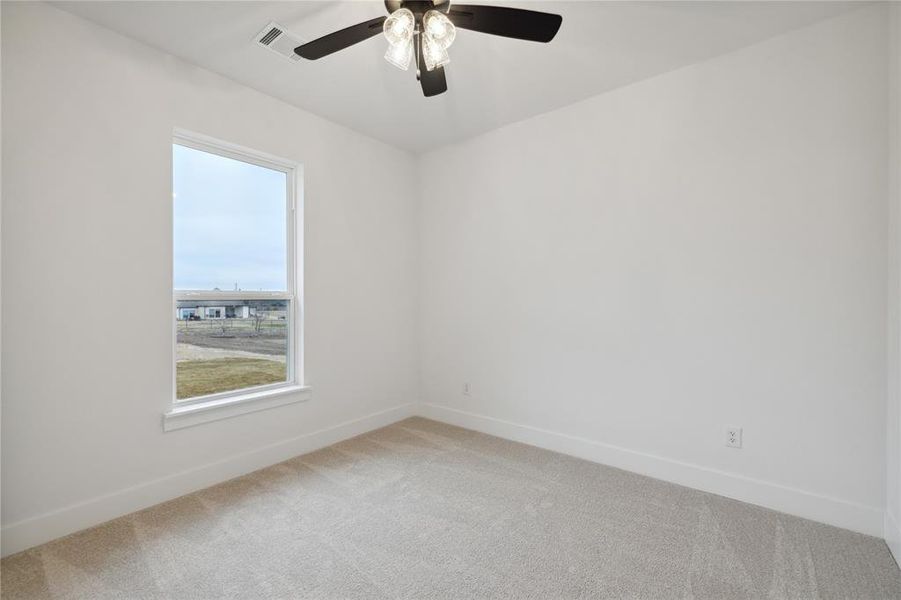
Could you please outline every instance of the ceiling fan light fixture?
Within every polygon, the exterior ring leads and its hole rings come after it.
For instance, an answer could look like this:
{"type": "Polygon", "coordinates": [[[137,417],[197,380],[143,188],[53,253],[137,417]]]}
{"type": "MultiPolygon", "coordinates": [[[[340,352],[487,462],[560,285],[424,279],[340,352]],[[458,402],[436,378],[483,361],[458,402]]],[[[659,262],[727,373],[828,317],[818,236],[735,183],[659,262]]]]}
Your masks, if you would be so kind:
{"type": "Polygon", "coordinates": [[[425,97],[432,97],[446,92],[448,88],[443,66],[449,63],[448,48],[454,43],[457,28],[508,38],[547,43],[554,39],[562,23],[562,16],[544,12],[500,6],[456,4],[456,0],[383,0],[389,15],[377,17],[339,30],[294,48],[294,54],[309,60],[317,60],[383,33],[390,46],[384,56],[389,63],[403,70],[408,70],[411,60],[415,62],[415,72],[425,97]]]}
{"type": "Polygon", "coordinates": [[[411,38],[405,42],[394,44],[389,44],[388,48],[384,56],[385,60],[394,66],[404,71],[408,70],[413,54],[413,40],[411,38]]]}
{"type": "Polygon", "coordinates": [[[423,20],[423,27],[426,35],[430,37],[433,41],[444,49],[449,48],[455,39],[456,29],[454,25],[448,17],[441,12],[435,10],[431,10],[425,13],[423,20]]]}
{"type": "Polygon", "coordinates": [[[415,19],[411,10],[405,8],[401,8],[392,13],[384,22],[383,29],[385,37],[392,46],[409,42],[412,39],[415,26],[415,19]]]}
{"type": "Polygon", "coordinates": [[[427,70],[432,71],[449,63],[450,59],[446,47],[435,41],[430,35],[424,34],[422,42],[422,50],[423,58],[427,70]]]}

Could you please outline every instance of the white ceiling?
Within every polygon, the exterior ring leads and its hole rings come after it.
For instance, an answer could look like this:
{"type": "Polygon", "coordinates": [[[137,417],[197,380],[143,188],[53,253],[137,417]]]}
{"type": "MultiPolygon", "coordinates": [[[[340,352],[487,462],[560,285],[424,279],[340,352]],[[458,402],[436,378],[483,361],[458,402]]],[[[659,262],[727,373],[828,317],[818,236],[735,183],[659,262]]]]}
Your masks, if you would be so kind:
{"type": "Polygon", "coordinates": [[[470,3],[501,4],[563,14],[561,31],[550,44],[531,43],[460,30],[451,50],[451,63],[447,68],[448,92],[433,98],[423,97],[413,71],[401,72],[383,60],[386,42],[381,35],[318,61],[291,62],[253,43],[254,37],[269,21],[276,21],[307,41],[347,26],[387,13],[379,0],[347,2],[251,2],[183,1],[59,2],[57,6],[297,106],[414,153],[457,141],[645,78],[691,64],[861,6],[854,2],[672,2],[520,1],[466,0],[470,3]]]}

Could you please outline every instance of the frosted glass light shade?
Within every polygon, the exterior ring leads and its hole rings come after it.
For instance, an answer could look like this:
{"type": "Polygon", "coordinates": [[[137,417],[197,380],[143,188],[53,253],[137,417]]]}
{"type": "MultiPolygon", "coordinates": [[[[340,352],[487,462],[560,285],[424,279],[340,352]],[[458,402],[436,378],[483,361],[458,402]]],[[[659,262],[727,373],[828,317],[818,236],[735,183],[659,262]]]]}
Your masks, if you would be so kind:
{"type": "Polygon", "coordinates": [[[445,49],[449,48],[455,38],[455,26],[446,15],[438,11],[430,10],[425,15],[423,19],[423,27],[426,35],[430,37],[438,45],[445,49]]]}
{"type": "Polygon", "coordinates": [[[414,30],[415,22],[413,13],[408,9],[402,8],[391,14],[384,22],[383,29],[385,37],[392,46],[408,42],[412,39],[414,30]]]}
{"type": "Polygon", "coordinates": [[[449,63],[450,59],[446,48],[432,39],[430,35],[424,34],[422,42],[422,52],[427,71],[433,71],[435,68],[443,66],[449,63]]]}
{"type": "Polygon", "coordinates": [[[384,57],[389,63],[402,70],[408,70],[413,53],[413,40],[411,38],[406,41],[395,44],[390,44],[384,57]]]}

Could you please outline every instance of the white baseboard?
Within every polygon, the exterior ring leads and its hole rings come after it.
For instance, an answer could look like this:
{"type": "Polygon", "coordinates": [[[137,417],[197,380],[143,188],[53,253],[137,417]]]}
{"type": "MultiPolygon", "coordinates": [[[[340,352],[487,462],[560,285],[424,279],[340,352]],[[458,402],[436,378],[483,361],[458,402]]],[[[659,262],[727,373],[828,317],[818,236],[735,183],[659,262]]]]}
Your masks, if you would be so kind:
{"type": "Polygon", "coordinates": [[[203,466],[151,481],[38,516],[7,525],[0,532],[3,557],[113,519],[239,476],[391,424],[416,414],[415,404],[410,403],[293,438],[237,455],[203,466]]]}
{"type": "Polygon", "coordinates": [[[884,517],[884,538],[897,563],[901,566],[901,527],[898,520],[886,509],[884,517]]]}
{"type": "Polygon", "coordinates": [[[878,537],[883,537],[883,510],[786,486],[645,453],[600,442],[432,404],[419,404],[419,414],[424,417],[569,455],[757,505],[793,515],[878,537]]]}
{"type": "Polygon", "coordinates": [[[192,492],[396,422],[415,414],[428,418],[623,469],[825,523],[884,538],[897,559],[901,558],[901,530],[896,519],[879,509],[776,484],[648,454],[595,441],[436,405],[410,403],[237,455],[200,467],[155,480],[5,526],[0,533],[2,548],[0,555],[5,556],[192,492]]]}

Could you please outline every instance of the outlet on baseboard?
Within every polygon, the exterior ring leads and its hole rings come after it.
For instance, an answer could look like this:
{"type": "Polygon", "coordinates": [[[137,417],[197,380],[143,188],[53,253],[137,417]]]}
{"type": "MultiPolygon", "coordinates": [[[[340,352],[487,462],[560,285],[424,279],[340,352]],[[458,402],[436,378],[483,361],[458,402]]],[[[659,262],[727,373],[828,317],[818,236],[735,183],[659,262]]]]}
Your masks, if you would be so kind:
{"type": "Polygon", "coordinates": [[[467,396],[471,395],[471,386],[469,382],[464,382],[463,385],[462,393],[467,396]]]}
{"type": "Polygon", "coordinates": [[[742,447],[742,428],[727,426],[725,429],[725,444],[727,447],[740,448],[742,447]]]}

